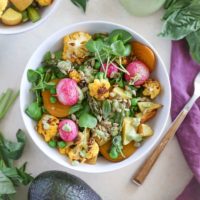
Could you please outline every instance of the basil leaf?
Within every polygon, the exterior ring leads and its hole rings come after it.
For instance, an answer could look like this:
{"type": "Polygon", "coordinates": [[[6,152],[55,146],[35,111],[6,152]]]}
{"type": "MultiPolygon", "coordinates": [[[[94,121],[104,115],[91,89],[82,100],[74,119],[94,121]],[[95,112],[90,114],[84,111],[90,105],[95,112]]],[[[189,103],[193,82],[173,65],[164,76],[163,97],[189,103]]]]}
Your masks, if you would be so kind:
{"type": "Polygon", "coordinates": [[[72,3],[78,7],[80,7],[85,13],[86,9],[86,8],[88,0],[71,0],[72,3]]]}
{"type": "Polygon", "coordinates": [[[17,141],[18,142],[14,142],[8,141],[8,140],[4,138],[2,134],[0,134],[0,152],[2,155],[2,156],[7,163],[10,161],[8,160],[16,160],[20,158],[22,154],[25,144],[25,135],[23,131],[19,129],[16,135],[17,141]]]}
{"type": "Polygon", "coordinates": [[[37,83],[39,81],[40,77],[40,76],[39,72],[35,71],[31,69],[29,69],[27,73],[27,77],[29,82],[33,83],[37,83]]]}
{"type": "Polygon", "coordinates": [[[200,62],[200,28],[198,31],[191,33],[186,37],[190,50],[191,55],[193,59],[197,61],[199,64],[200,62]]]}
{"type": "Polygon", "coordinates": [[[196,31],[200,28],[200,11],[199,13],[200,6],[200,2],[197,0],[185,0],[183,1],[177,1],[173,6],[169,8],[164,16],[164,20],[165,20],[160,36],[166,37],[172,39],[177,40],[181,39],[185,37],[189,34],[196,31]]]}
{"type": "Polygon", "coordinates": [[[33,178],[30,174],[26,173],[26,164],[28,163],[25,163],[21,166],[23,167],[17,168],[16,167],[17,172],[20,177],[20,182],[21,180],[20,184],[21,183],[24,185],[28,185],[33,179],[33,178]]]}
{"type": "Polygon", "coordinates": [[[28,116],[33,119],[37,121],[41,119],[42,115],[42,107],[39,106],[37,102],[32,102],[34,103],[31,103],[25,111],[28,116]]]}
{"type": "Polygon", "coordinates": [[[171,3],[168,1],[165,6],[167,10],[166,11],[162,19],[166,20],[171,14],[176,11],[184,8],[190,5],[191,4],[191,0],[170,0],[171,2],[171,3]]]}
{"type": "Polygon", "coordinates": [[[169,8],[170,6],[174,4],[177,0],[166,0],[164,6],[165,9],[169,8]]]}
{"type": "Polygon", "coordinates": [[[95,128],[97,124],[97,119],[92,115],[87,113],[83,113],[80,117],[78,121],[80,127],[87,128],[95,128]]]}
{"type": "Polygon", "coordinates": [[[99,52],[103,49],[104,45],[102,40],[98,40],[94,41],[95,40],[90,40],[86,43],[86,47],[89,51],[94,53],[98,51],[99,52]]]}
{"type": "Polygon", "coordinates": [[[102,107],[103,115],[105,119],[110,115],[112,107],[111,108],[111,103],[107,100],[106,99],[103,103],[102,107]]]}
{"type": "Polygon", "coordinates": [[[117,41],[120,40],[125,44],[126,43],[132,40],[132,35],[127,31],[120,29],[115,29],[117,30],[113,30],[110,34],[108,38],[109,43],[112,44],[112,43],[117,41]]]}
{"type": "Polygon", "coordinates": [[[11,194],[15,193],[16,191],[13,184],[10,179],[3,174],[1,170],[0,171],[0,195],[11,194]]]}

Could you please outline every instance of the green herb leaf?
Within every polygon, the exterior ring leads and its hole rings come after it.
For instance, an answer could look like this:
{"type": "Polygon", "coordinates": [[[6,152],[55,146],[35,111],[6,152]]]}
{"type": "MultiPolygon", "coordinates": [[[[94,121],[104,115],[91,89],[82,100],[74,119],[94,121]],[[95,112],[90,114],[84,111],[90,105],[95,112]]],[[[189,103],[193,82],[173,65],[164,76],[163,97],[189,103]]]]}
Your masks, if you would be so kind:
{"type": "Polygon", "coordinates": [[[25,144],[25,135],[23,131],[19,129],[16,134],[17,142],[13,142],[9,141],[8,140],[4,138],[2,134],[0,134],[0,152],[2,155],[4,159],[4,161],[7,161],[8,163],[8,159],[15,160],[19,159],[21,157],[25,144]]]}
{"type": "Polygon", "coordinates": [[[15,193],[16,191],[13,184],[9,178],[5,176],[1,170],[0,171],[0,195],[11,194],[15,193]]]}
{"type": "Polygon", "coordinates": [[[83,113],[80,117],[78,121],[80,127],[87,128],[95,128],[97,124],[97,119],[92,115],[88,113],[83,113]]]}
{"type": "Polygon", "coordinates": [[[22,184],[25,185],[29,184],[32,180],[33,178],[29,173],[28,175],[25,171],[25,167],[23,167],[27,164],[25,163],[22,167],[18,169],[19,168],[7,168],[9,167],[4,168],[1,170],[3,174],[9,178],[12,182],[15,185],[13,186],[18,186],[22,184]]]}
{"type": "Polygon", "coordinates": [[[71,0],[72,3],[78,7],[80,7],[85,13],[86,9],[86,8],[88,0],[71,0]]]}
{"type": "Polygon", "coordinates": [[[113,31],[112,31],[109,36],[108,40],[110,44],[119,40],[121,40],[124,44],[132,40],[132,35],[127,31],[121,29],[117,29],[113,31]]]}
{"type": "Polygon", "coordinates": [[[102,109],[103,113],[103,115],[105,119],[110,115],[112,107],[111,108],[111,104],[108,100],[104,100],[106,101],[103,101],[102,109]]]}
{"type": "Polygon", "coordinates": [[[27,77],[29,82],[33,83],[37,83],[40,79],[41,77],[39,72],[31,69],[29,69],[27,73],[27,77]]]}
{"type": "Polygon", "coordinates": [[[77,104],[73,106],[72,106],[69,111],[69,115],[75,113],[83,108],[82,104],[77,104]]]}
{"type": "Polygon", "coordinates": [[[171,6],[164,16],[165,21],[162,30],[160,34],[162,37],[166,37],[172,39],[177,40],[181,39],[185,37],[189,34],[196,31],[200,28],[200,11],[199,13],[200,6],[200,2],[196,0],[190,1],[191,2],[184,0],[186,1],[178,1],[171,6]]]}
{"type": "Polygon", "coordinates": [[[94,53],[98,51],[99,52],[103,49],[104,45],[102,40],[95,40],[97,41],[93,40],[89,40],[86,44],[86,47],[89,51],[94,53]]]}
{"type": "Polygon", "coordinates": [[[42,107],[39,106],[37,102],[32,102],[34,103],[31,103],[25,111],[28,116],[33,119],[37,121],[41,119],[42,115],[42,107]]]}
{"type": "Polygon", "coordinates": [[[123,42],[120,40],[116,41],[115,42],[111,44],[112,53],[117,56],[125,56],[126,53],[126,49],[123,42]]]}
{"type": "Polygon", "coordinates": [[[186,37],[187,41],[189,45],[190,51],[192,58],[198,62],[199,64],[200,62],[200,28],[198,31],[191,33],[186,37]]]}

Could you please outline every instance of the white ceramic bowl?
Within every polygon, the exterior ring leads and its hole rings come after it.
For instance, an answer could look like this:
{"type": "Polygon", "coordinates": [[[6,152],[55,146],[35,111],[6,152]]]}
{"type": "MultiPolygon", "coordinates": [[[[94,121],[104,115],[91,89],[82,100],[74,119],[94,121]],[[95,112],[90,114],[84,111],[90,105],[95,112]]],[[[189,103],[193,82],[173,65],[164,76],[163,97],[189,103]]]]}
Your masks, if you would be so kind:
{"type": "Polygon", "coordinates": [[[7,26],[3,25],[0,21],[0,34],[6,34],[4,35],[15,34],[22,33],[30,30],[35,28],[41,24],[54,12],[58,5],[60,1],[61,0],[54,0],[52,4],[52,5],[45,7],[41,9],[41,19],[38,21],[34,23],[33,23],[30,21],[14,26],[7,26]]]}
{"type": "Polygon", "coordinates": [[[26,127],[31,137],[37,146],[51,159],[65,167],[73,169],[79,171],[91,173],[98,173],[111,171],[122,168],[135,162],[150,151],[162,135],[169,115],[171,102],[171,93],[170,84],[167,72],[164,64],[161,58],[157,52],[152,46],[149,42],[147,42],[144,38],[134,31],[128,28],[121,25],[109,22],[95,21],[90,21],[88,22],[83,22],[75,24],[68,26],[61,30],[57,32],[44,41],[35,52],[30,59],[27,65],[22,78],[20,93],[20,99],[21,113],[26,127]],[[104,158],[99,158],[96,165],[81,164],[77,166],[73,166],[68,162],[66,157],[61,155],[54,149],[50,148],[40,135],[36,132],[34,128],[37,124],[27,116],[24,111],[27,107],[32,101],[33,97],[30,91],[31,84],[27,80],[27,69],[36,69],[40,64],[42,60],[44,54],[48,51],[53,51],[61,49],[62,45],[63,37],[67,34],[77,31],[83,31],[91,33],[104,32],[110,32],[115,29],[123,29],[129,31],[133,36],[136,40],[148,45],[148,46],[152,48],[156,55],[157,59],[157,63],[156,70],[152,74],[152,76],[159,80],[163,88],[162,94],[157,98],[157,102],[158,102],[164,105],[164,107],[158,111],[156,116],[150,123],[155,132],[155,134],[151,137],[130,157],[122,162],[114,163],[106,161],[104,158]]]}

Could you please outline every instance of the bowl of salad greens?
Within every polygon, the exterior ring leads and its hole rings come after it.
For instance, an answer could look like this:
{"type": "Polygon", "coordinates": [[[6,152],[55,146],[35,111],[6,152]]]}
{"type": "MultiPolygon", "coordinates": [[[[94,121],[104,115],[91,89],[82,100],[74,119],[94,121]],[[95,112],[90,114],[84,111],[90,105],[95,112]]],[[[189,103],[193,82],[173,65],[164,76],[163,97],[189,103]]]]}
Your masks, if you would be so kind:
{"type": "Polygon", "coordinates": [[[15,34],[24,32],[32,29],[36,27],[46,20],[54,11],[58,5],[60,0],[1,0],[0,3],[0,34],[15,34]]]}
{"type": "Polygon", "coordinates": [[[136,161],[150,151],[162,135],[170,112],[171,96],[169,79],[163,62],[159,55],[149,42],[132,30],[124,26],[109,22],[95,21],[76,23],[68,26],[54,34],[41,44],[29,60],[22,78],[20,96],[21,113],[28,132],[35,143],[48,157],[65,167],[85,172],[94,173],[110,171],[124,167],[136,161]]]}

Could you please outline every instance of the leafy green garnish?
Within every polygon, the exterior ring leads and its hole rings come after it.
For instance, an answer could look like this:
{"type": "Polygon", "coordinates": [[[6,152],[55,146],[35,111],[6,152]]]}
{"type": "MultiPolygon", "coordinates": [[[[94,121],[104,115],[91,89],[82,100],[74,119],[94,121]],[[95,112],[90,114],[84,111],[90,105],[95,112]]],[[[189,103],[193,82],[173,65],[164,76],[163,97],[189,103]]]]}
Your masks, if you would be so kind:
{"type": "Polygon", "coordinates": [[[199,64],[200,62],[200,28],[198,31],[190,33],[186,38],[188,42],[192,58],[198,62],[199,64]]]}
{"type": "Polygon", "coordinates": [[[31,103],[28,107],[27,107],[25,111],[28,116],[33,119],[37,121],[41,119],[43,113],[42,111],[42,107],[36,102],[31,103]]]}
{"type": "Polygon", "coordinates": [[[97,119],[92,115],[88,113],[85,113],[81,114],[81,115],[78,121],[80,127],[85,128],[95,128],[97,124],[97,119]]]}
{"type": "Polygon", "coordinates": [[[23,131],[22,130],[18,130],[17,135],[16,133],[17,142],[12,142],[4,138],[2,134],[0,132],[0,199],[7,200],[7,199],[11,199],[13,198],[13,194],[17,192],[16,191],[15,187],[22,185],[26,185],[30,183],[33,179],[31,175],[26,172],[26,163],[25,163],[19,168],[15,167],[14,164],[14,160],[18,160],[21,156],[22,155],[25,144],[25,135],[23,131]]]}
{"type": "Polygon", "coordinates": [[[72,3],[83,10],[85,13],[86,9],[86,8],[88,0],[71,0],[72,3]]]}
{"type": "Polygon", "coordinates": [[[109,34],[108,40],[111,45],[113,42],[119,41],[122,41],[124,44],[132,40],[132,36],[129,32],[122,29],[117,29],[113,31],[109,34]]]}
{"type": "Polygon", "coordinates": [[[200,53],[199,55],[198,51],[200,48],[199,38],[200,22],[200,1],[198,0],[167,0],[164,6],[166,10],[164,15],[163,18],[164,23],[163,26],[160,36],[172,39],[173,40],[178,40],[186,37],[188,43],[190,47],[190,52],[192,56],[196,61],[200,63],[200,53]]]}
{"type": "Polygon", "coordinates": [[[94,60],[96,60],[102,65],[100,66],[104,66],[103,69],[104,73],[107,74],[107,72],[109,64],[114,64],[115,62],[119,64],[115,66],[119,69],[119,70],[125,73],[128,73],[124,66],[122,64],[122,57],[127,56],[129,56],[131,52],[131,45],[127,44],[132,38],[131,34],[124,30],[115,30],[109,34],[109,36],[102,38],[104,39],[99,38],[96,40],[92,39],[85,44],[87,48],[94,60]],[[106,67],[102,64],[107,63],[106,67]]]}
{"type": "Polygon", "coordinates": [[[91,40],[88,41],[86,45],[86,46],[89,51],[94,53],[98,51],[99,52],[103,49],[104,45],[103,41],[99,39],[100,40],[96,40],[96,41],[91,39],[91,40]]]}

